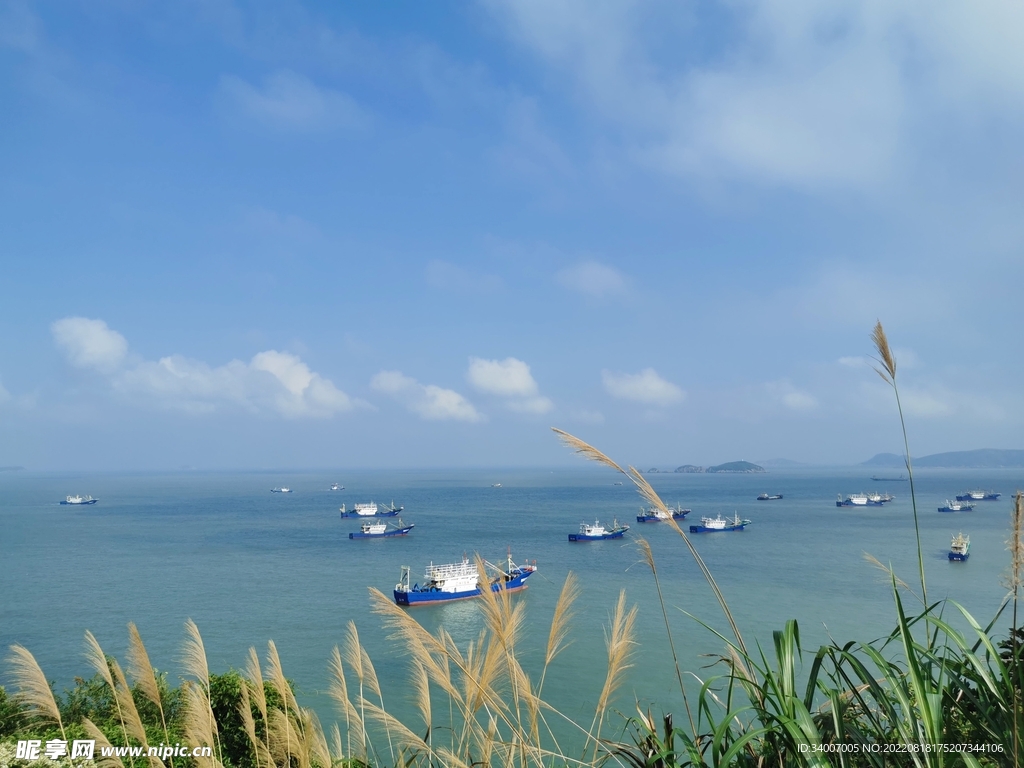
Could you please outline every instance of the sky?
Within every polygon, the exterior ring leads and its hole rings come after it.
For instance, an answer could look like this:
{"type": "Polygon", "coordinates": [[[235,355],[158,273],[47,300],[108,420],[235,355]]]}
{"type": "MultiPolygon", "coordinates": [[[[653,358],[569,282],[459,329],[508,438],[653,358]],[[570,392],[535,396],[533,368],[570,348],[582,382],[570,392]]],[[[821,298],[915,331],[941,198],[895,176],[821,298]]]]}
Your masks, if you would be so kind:
{"type": "Polygon", "coordinates": [[[235,2],[231,0],[32,2],[0,2],[0,463],[50,471],[555,466],[578,464],[548,430],[556,425],[641,468],[780,458],[819,464],[852,464],[903,446],[893,393],[871,369],[871,329],[880,319],[894,347],[912,454],[1024,446],[1021,286],[1024,282],[1024,8],[1015,2],[599,2],[594,0],[440,3],[235,2]]]}

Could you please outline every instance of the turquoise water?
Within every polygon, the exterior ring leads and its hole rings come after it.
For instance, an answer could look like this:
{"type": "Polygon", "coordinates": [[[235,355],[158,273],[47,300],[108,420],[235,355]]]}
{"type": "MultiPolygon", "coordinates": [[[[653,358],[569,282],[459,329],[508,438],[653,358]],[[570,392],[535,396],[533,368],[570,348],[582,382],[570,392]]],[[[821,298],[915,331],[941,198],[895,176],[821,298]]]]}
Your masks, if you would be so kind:
{"type": "MultiPolygon", "coordinates": [[[[60,688],[89,673],[82,656],[82,633],[90,628],[106,651],[124,660],[129,620],[137,623],[155,666],[176,678],[183,623],[190,617],[199,624],[213,671],[242,666],[249,645],[262,652],[273,638],[301,699],[330,723],[336,717],[326,696],[328,657],[352,620],[377,667],[388,707],[401,716],[411,713],[403,656],[369,608],[368,586],[390,594],[402,565],[412,565],[414,577],[430,562],[457,561],[465,551],[498,562],[510,546],[514,560],[536,559],[539,570],[521,596],[528,611],[527,661],[538,668],[560,584],[571,569],[584,587],[570,645],[548,676],[545,696],[569,715],[589,719],[604,676],[604,632],[619,590],[638,608],[639,653],[616,705],[629,714],[634,699],[670,710],[681,706],[652,578],[631,537],[643,534],[653,547],[683,667],[700,675],[722,643],[682,610],[724,630],[722,613],[679,537],[665,524],[636,524],[640,498],[609,471],[587,469],[387,472],[75,475],[0,473],[0,646],[23,643],[60,688]],[[338,506],[371,500],[404,505],[403,520],[417,524],[411,536],[386,540],[348,540],[359,521],[339,519],[338,506]],[[571,544],[565,538],[582,522],[615,517],[632,525],[624,540],[571,544]],[[56,502],[73,493],[90,494],[101,500],[92,507],[62,507],[56,502]],[[290,485],[294,494],[271,494],[276,485],[290,485]],[[332,481],[343,482],[346,491],[327,491],[332,481]]],[[[890,631],[895,620],[885,576],[862,559],[865,551],[892,565],[912,585],[917,571],[908,483],[872,483],[864,470],[799,470],[757,475],[647,475],[667,503],[691,507],[691,518],[737,511],[754,522],[745,532],[698,535],[693,539],[724,592],[749,643],[771,644],[771,630],[796,617],[808,649],[826,640],[871,639],[890,631]],[[887,489],[898,497],[887,507],[835,508],[835,494],[887,489]],[[784,493],[782,501],[757,502],[760,492],[784,493]]],[[[1002,600],[1011,491],[1024,484],[1022,471],[922,471],[918,494],[930,598],[955,598],[985,622],[1002,600]],[[1004,493],[999,502],[981,502],[971,513],[939,514],[936,508],[956,493],[977,485],[1004,493]],[[972,537],[970,561],[960,564],[946,561],[950,536],[960,529],[972,537]]],[[[416,618],[432,630],[442,623],[460,643],[475,638],[481,625],[475,603],[471,601],[414,610],[416,618]]]]}

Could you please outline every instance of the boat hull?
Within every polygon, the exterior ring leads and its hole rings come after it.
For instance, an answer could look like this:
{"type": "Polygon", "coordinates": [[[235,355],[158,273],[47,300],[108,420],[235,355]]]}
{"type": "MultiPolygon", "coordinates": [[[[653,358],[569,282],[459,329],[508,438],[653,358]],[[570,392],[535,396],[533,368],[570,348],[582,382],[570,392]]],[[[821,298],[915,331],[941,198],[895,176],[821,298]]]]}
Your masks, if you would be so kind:
{"type": "Polygon", "coordinates": [[[349,533],[349,539],[355,539],[384,538],[388,537],[403,536],[408,534],[414,526],[410,525],[397,529],[387,530],[381,533],[373,533],[355,532],[349,533]]]}
{"type": "Polygon", "coordinates": [[[966,505],[958,509],[954,509],[947,506],[937,508],[937,511],[943,513],[947,513],[968,512],[973,510],[973,505],[966,505]]]}
{"type": "Polygon", "coordinates": [[[344,519],[354,519],[359,518],[366,519],[376,517],[395,517],[403,510],[381,510],[374,514],[370,515],[360,514],[354,511],[349,511],[340,513],[340,517],[344,519]]]}
{"type": "Polygon", "coordinates": [[[1000,493],[990,493],[980,497],[971,494],[957,495],[956,498],[957,501],[981,501],[985,500],[990,501],[997,501],[1001,495],[1000,493]]]}
{"type": "Polygon", "coordinates": [[[621,530],[609,532],[599,535],[588,535],[579,533],[573,534],[568,534],[568,541],[572,542],[587,541],[595,541],[609,539],[622,538],[626,530],[625,528],[621,530]]]}
{"type": "MultiPolygon", "coordinates": [[[[475,598],[480,597],[483,593],[479,587],[471,590],[456,592],[428,591],[401,591],[396,589],[393,594],[396,604],[407,607],[414,607],[475,598]]],[[[526,588],[526,581],[535,571],[527,570],[506,581],[500,581],[490,585],[491,591],[496,592],[504,591],[511,592],[516,592],[526,588]]]]}
{"type": "Polygon", "coordinates": [[[712,528],[702,525],[690,525],[689,527],[690,533],[702,533],[723,532],[744,530],[747,524],[747,523],[729,525],[723,528],[712,528]]]}
{"type": "Polygon", "coordinates": [[[961,553],[948,552],[948,559],[951,561],[966,561],[969,557],[969,553],[959,554],[961,553]]]}
{"type": "Polygon", "coordinates": [[[836,504],[837,507],[855,507],[878,506],[883,506],[885,502],[881,501],[873,501],[869,500],[863,503],[856,503],[846,500],[838,501],[837,499],[836,504]]]}
{"type": "Polygon", "coordinates": [[[98,499],[93,499],[79,502],[60,501],[60,505],[81,506],[92,505],[97,503],[98,499]]]}

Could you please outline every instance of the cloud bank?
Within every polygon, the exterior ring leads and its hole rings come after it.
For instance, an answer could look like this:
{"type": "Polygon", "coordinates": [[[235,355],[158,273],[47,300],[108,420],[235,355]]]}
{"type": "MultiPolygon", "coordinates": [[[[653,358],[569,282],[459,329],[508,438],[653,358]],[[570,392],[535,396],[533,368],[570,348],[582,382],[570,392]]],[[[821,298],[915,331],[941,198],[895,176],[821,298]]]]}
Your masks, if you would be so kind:
{"type": "Polygon", "coordinates": [[[424,385],[398,371],[385,371],[378,372],[371,380],[370,385],[376,391],[390,396],[402,404],[410,411],[427,420],[452,420],[468,422],[479,422],[485,419],[466,398],[454,390],[442,388],[435,385],[424,385]]]}
{"type": "Polygon", "coordinates": [[[650,405],[665,407],[685,400],[685,393],[679,386],[664,379],[652,368],[647,368],[636,374],[617,373],[606,370],[602,370],[602,380],[606,391],[614,397],[650,405]]]}
{"type": "Polygon", "coordinates": [[[124,336],[108,327],[104,321],[78,317],[67,317],[51,324],[51,332],[56,343],[62,350],[71,364],[80,368],[91,368],[104,372],[114,371],[127,356],[128,344],[124,336]]]}
{"type": "Polygon", "coordinates": [[[482,392],[501,397],[507,398],[505,405],[511,410],[522,413],[542,414],[552,410],[554,405],[550,399],[539,394],[539,388],[530,371],[529,365],[518,359],[511,357],[501,360],[491,360],[471,357],[467,374],[467,378],[472,386],[482,392]]]}
{"type": "Polygon", "coordinates": [[[274,350],[260,352],[247,363],[236,359],[217,367],[176,354],[153,361],[128,361],[128,345],[124,336],[108,327],[104,321],[71,316],[53,323],[51,329],[55,342],[73,366],[93,370],[107,377],[113,390],[134,400],[180,410],[207,413],[230,405],[254,413],[277,415],[289,418],[327,418],[351,410],[357,403],[328,379],[312,371],[298,356],[274,350]]]}

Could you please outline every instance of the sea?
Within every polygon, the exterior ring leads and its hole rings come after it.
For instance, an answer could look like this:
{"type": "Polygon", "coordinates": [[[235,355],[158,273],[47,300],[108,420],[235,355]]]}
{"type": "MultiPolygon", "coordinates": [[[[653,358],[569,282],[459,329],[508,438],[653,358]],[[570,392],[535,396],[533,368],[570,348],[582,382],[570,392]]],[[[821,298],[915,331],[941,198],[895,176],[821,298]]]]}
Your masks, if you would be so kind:
{"type": "MultiPolygon", "coordinates": [[[[643,501],[627,479],[595,465],[576,468],[384,471],[109,473],[0,472],[0,647],[20,644],[30,649],[58,691],[91,674],[83,656],[83,634],[90,629],[107,653],[125,661],[128,621],[137,624],[154,666],[177,682],[186,619],[199,625],[212,672],[241,668],[252,645],[262,656],[273,639],[301,703],[315,710],[326,725],[341,719],[326,693],[331,648],[342,643],[352,621],[377,671],[387,709],[408,722],[416,721],[405,650],[371,609],[371,587],[390,596],[404,565],[418,578],[429,563],[455,562],[478,554],[488,561],[536,562],[538,570],[518,596],[527,613],[520,649],[528,673],[539,674],[555,604],[566,575],[573,571],[582,587],[567,647],[546,675],[545,698],[569,717],[589,724],[605,676],[607,628],[620,592],[637,611],[635,653],[614,707],[627,716],[640,709],[681,714],[682,703],[652,572],[636,544],[642,536],[652,547],[679,662],[691,683],[723,672],[715,657],[727,648],[716,632],[729,635],[723,612],[680,536],[666,523],[636,523],[643,501]],[[401,518],[416,526],[408,536],[381,540],[349,540],[361,521],[341,518],[338,508],[371,501],[404,506],[401,518]],[[582,522],[629,523],[624,539],[582,543],[567,542],[582,522]],[[60,506],[68,494],[93,495],[96,506],[60,506]],[[293,493],[270,492],[287,485],[293,493]]],[[[683,528],[705,516],[737,514],[752,521],[745,531],[692,535],[692,541],[720,586],[748,646],[772,651],[772,632],[796,618],[807,665],[822,642],[871,641],[889,634],[896,622],[892,585],[886,573],[864,559],[869,553],[919,592],[918,570],[909,482],[872,482],[870,469],[798,467],[755,474],[646,474],[664,502],[693,509],[683,528]],[[836,497],[862,491],[887,491],[897,498],[884,507],[836,508],[836,497]],[[756,501],[760,493],[783,494],[782,500],[756,501]]],[[[1024,485],[1024,470],[925,470],[914,474],[929,600],[955,600],[985,625],[1004,601],[1012,493],[1024,485]],[[938,513],[944,501],[972,487],[1002,492],[1000,500],[979,502],[971,513],[938,513]],[[960,530],[972,537],[969,561],[948,562],[949,539],[960,530]]],[[[462,647],[474,641],[483,626],[478,604],[473,600],[410,610],[432,632],[443,626],[462,647]]],[[[901,591],[908,612],[921,609],[920,597],[901,591]]],[[[962,628],[958,610],[950,603],[944,613],[962,628]]],[[[8,669],[0,664],[0,683],[9,685],[8,669]]],[[[1004,613],[996,627],[1008,628],[1011,619],[1004,613]]]]}

